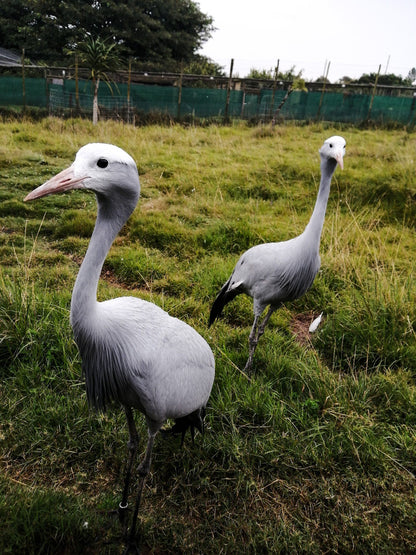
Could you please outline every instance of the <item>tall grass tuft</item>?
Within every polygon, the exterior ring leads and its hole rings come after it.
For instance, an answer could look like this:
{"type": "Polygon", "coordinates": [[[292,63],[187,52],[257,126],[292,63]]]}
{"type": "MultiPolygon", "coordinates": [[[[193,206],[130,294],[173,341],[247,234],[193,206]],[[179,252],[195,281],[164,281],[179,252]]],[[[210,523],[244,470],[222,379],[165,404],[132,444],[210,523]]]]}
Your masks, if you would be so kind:
{"type": "Polygon", "coordinates": [[[414,280],[410,277],[403,282],[395,274],[387,276],[381,272],[376,272],[366,282],[355,288],[338,304],[318,338],[316,346],[335,371],[351,372],[370,371],[403,368],[416,368],[416,345],[415,341],[416,317],[414,300],[416,292],[414,280]]]}

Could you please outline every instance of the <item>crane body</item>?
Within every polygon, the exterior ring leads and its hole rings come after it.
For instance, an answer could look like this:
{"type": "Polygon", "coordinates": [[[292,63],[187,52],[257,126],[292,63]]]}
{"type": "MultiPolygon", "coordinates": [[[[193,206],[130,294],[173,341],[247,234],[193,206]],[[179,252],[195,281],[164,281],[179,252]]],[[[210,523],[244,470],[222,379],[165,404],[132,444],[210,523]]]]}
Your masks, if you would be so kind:
{"type": "Polygon", "coordinates": [[[319,190],[312,215],[303,233],[296,237],[282,242],[272,242],[253,246],[241,255],[230,277],[220,290],[212,306],[209,319],[209,326],[220,316],[225,305],[242,293],[253,298],[253,307],[254,319],[249,338],[249,355],[245,367],[247,371],[251,369],[255,348],[273,312],[285,302],[295,300],[307,292],[312,285],[320,266],[319,247],[332,176],[338,163],[342,168],[346,142],[342,137],[335,136],[326,140],[320,150],[321,162],[321,177],[319,190]],[[269,310],[260,324],[259,320],[268,305],[269,310]]]}
{"type": "Polygon", "coordinates": [[[129,455],[119,515],[124,524],[133,463],[137,452],[139,440],[132,409],[137,409],[144,414],[148,429],[148,440],[144,458],[138,469],[140,480],[128,541],[134,547],[136,522],[145,478],[150,469],[152,451],[155,436],[167,419],[174,419],[173,432],[182,432],[182,440],[187,428],[203,430],[203,418],[214,380],[215,364],[213,353],[206,341],[188,324],[172,316],[154,304],[132,296],[112,299],[99,302],[97,298],[97,288],[104,261],[115,238],[135,208],[140,196],[139,178],[135,161],[125,152],[116,146],[100,143],[90,143],[79,150],[73,164],[27,195],[26,200],[33,200],[47,195],[83,188],[96,192],[98,209],[96,222],[86,254],[80,268],[72,294],[70,318],[75,340],[80,352],[89,405],[104,412],[110,404],[119,403],[125,410],[129,432],[129,455]]]}

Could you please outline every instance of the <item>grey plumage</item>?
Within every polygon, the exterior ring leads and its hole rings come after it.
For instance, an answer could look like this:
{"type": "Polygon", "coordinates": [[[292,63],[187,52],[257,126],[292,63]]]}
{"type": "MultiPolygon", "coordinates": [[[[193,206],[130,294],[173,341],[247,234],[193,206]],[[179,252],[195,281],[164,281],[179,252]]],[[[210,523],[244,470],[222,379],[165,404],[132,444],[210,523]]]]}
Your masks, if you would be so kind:
{"type": "Polygon", "coordinates": [[[321,181],[313,213],[307,226],[302,234],[287,241],[261,244],[248,249],[239,259],[230,277],[221,289],[212,306],[209,319],[209,326],[220,316],[225,305],[242,292],[253,298],[254,319],[249,338],[249,356],[245,367],[248,371],[251,367],[254,353],[259,339],[263,333],[272,313],[284,303],[300,297],[310,288],[320,267],[319,247],[332,176],[338,163],[342,168],[346,142],[343,137],[333,136],[325,141],[320,150],[321,166],[321,181]],[[259,319],[268,305],[269,309],[261,324],[259,319]]]}
{"type": "Polygon", "coordinates": [[[81,356],[88,400],[93,407],[103,411],[113,402],[121,403],[125,410],[130,434],[129,449],[130,453],[122,500],[119,511],[123,515],[126,507],[132,465],[137,449],[138,437],[133,418],[133,408],[140,410],[145,416],[149,435],[145,457],[139,468],[141,478],[130,534],[130,542],[134,540],[136,520],[144,479],[149,470],[154,438],[166,419],[176,419],[177,425],[172,431],[184,434],[188,426],[202,429],[202,419],[214,380],[215,366],[213,354],[207,343],[192,327],[168,314],[156,305],[134,297],[122,297],[97,303],[97,287],[104,260],[116,236],[133,211],[139,198],[140,187],[136,164],[128,154],[113,145],[97,143],[86,145],[79,150],[72,165],[29,194],[25,200],[33,200],[52,193],[57,193],[77,188],[91,189],[96,193],[98,208],[96,223],[87,252],[76,279],[71,302],[71,324],[81,356]]]}

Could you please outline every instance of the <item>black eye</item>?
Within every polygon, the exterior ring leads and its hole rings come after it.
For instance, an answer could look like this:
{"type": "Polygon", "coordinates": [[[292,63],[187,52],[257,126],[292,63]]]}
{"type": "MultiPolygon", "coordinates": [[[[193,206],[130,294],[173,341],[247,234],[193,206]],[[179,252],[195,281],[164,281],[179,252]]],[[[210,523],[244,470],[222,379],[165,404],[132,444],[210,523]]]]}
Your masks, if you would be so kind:
{"type": "Polygon", "coordinates": [[[101,168],[106,168],[108,165],[108,160],[107,160],[104,158],[100,158],[97,162],[97,166],[101,168]]]}
{"type": "Polygon", "coordinates": [[[330,148],[332,148],[333,147],[332,143],[329,144],[330,148]]]}

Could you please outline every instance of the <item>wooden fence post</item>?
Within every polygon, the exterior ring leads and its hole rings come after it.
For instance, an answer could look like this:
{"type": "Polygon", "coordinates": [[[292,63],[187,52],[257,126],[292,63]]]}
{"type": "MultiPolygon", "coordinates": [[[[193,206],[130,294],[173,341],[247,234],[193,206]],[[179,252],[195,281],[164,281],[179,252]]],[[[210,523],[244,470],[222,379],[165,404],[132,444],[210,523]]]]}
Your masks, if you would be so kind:
{"type": "Polygon", "coordinates": [[[225,108],[224,119],[227,120],[228,118],[229,109],[230,95],[232,83],[232,75],[233,71],[234,59],[231,59],[230,69],[230,73],[228,82],[227,86],[226,103],[225,108]]]}
{"type": "Polygon", "coordinates": [[[367,117],[367,121],[369,121],[370,120],[373,103],[376,92],[377,86],[378,81],[381,69],[381,65],[380,63],[378,70],[373,88],[368,112],[367,117]]]}
{"type": "Polygon", "coordinates": [[[179,87],[178,94],[177,113],[177,118],[179,121],[181,114],[181,107],[182,93],[183,73],[183,62],[181,62],[180,68],[179,87]]]}
{"type": "Polygon", "coordinates": [[[271,102],[270,111],[270,118],[274,117],[273,116],[273,115],[275,96],[277,86],[278,70],[279,72],[280,59],[278,59],[277,62],[274,75],[274,80],[273,85],[271,102]]]}
{"type": "Polygon", "coordinates": [[[274,110],[273,116],[271,122],[271,126],[272,128],[276,125],[277,117],[284,104],[285,104],[287,100],[294,90],[293,85],[294,84],[289,84],[286,93],[284,97],[275,111],[274,110]]]}
{"type": "Polygon", "coordinates": [[[409,112],[410,117],[408,125],[411,130],[414,127],[416,119],[416,112],[415,108],[416,104],[416,92],[414,92],[412,102],[410,108],[410,114],[409,112]]]}
{"type": "Polygon", "coordinates": [[[246,93],[245,88],[243,88],[243,92],[242,99],[241,107],[240,118],[243,119],[244,115],[245,101],[246,97],[246,93]]]}
{"type": "Polygon", "coordinates": [[[23,108],[23,112],[27,111],[26,110],[26,98],[25,77],[25,50],[23,47],[22,52],[21,62],[22,70],[22,90],[23,108]]]}
{"type": "Polygon", "coordinates": [[[318,120],[319,120],[325,92],[327,79],[331,62],[329,60],[328,63],[326,67],[326,72],[324,76],[324,81],[321,95],[317,113],[316,118],[318,120]]]}
{"type": "Polygon", "coordinates": [[[77,115],[81,114],[80,113],[80,109],[79,90],[79,85],[78,64],[78,55],[79,54],[75,53],[75,91],[76,111],[77,115]]]}
{"type": "Polygon", "coordinates": [[[48,74],[48,70],[46,67],[44,71],[45,87],[45,102],[46,108],[49,114],[49,91],[48,74]]]}
{"type": "Polygon", "coordinates": [[[131,103],[130,99],[131,79],[131,58],[129,58],[128,73],[127,94],[127,123],[131,123],[131,103]]]}

